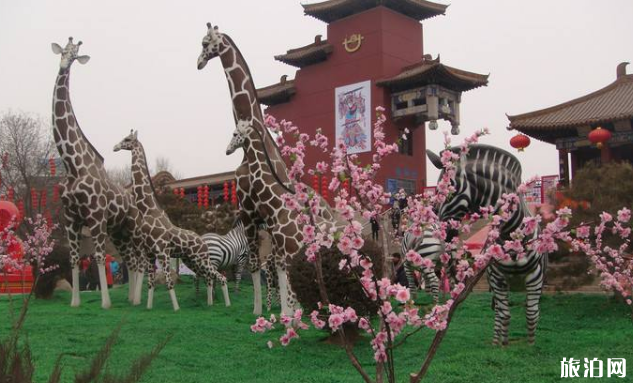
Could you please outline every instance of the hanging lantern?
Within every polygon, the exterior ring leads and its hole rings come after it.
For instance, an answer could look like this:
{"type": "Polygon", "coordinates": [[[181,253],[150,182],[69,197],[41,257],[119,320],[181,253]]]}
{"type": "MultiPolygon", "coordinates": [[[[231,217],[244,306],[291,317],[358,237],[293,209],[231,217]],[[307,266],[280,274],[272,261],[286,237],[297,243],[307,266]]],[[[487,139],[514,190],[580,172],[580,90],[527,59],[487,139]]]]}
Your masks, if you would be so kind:
{"type": "Polygon", "coordinates": [[[17,206],[11,202],[7,201],[0,201],[0,232],[6,229],[11,223],[14,219],[17,222],[19,219],[19,210],[17,206]]]}
{"type": "Polygon", "coordinates": [[[9,187],[7,191],[7,199],[9,202],[13,202],[14,200],[14,198],[15,192],[13,187],[9,187]]]}
{"type": "Polygon", "coordinates": [[[24,219],[25,215],[25,208],[24,203],[23,201],[19,201],[17,205],[19,214],[18,218],[18,222],[20,222],[24,219]]]}
{"type": "Polygon", "coordinates": [[[607,129],[605,129],[598,127],[589,133],[588,137],[591,142],[595,144],[598,149],[602,149],[604,143],[610,140],[612,136],[611,132],[607,129]]]}
{"type": "Polygon", "coordinates": [[[40,206],[44,209],[46,208],[47,200],[47,192],[45,189],[40,191],[40,206]]]}
{"type": "Polygon", "coordinates": [[[180,188],[180,197],[183,198],[185,197],[185,190],[184,188],[180,188]]]}
{"type": "Polygon", "coordinates": [[[173,189],[173,194],[177,196],[178,196],[179,192],[179,190],[180,189],[177,188],[173,189]]]}
{"type": "Polygon", "coordinates": [[[228,202],[229,200],[229,186],[228,181],[225,181],[223,187],[223,196],[224,202],[228,202]]]}
{"type": "Polygon", "coordinates": [[[202,194],[203,191],[202,186],[198,186],[197,189],[197,204],[200,209],[202,206],[203,195],[202,194]]]}
{"type": "Polygon", "coordinates": [[[518,150],[519,152],[523,152],[525,148],[529,146],[531,141],[529,137],[523,134],[517,134],[517,135],[513,137],[510,141],[510,145],[514,148],[518,150]]]}
{"type": "Polygon", "coordinates": [[[52,227],[53,226],[53,222],[52,217],[50,210],[46,210],[45,214],[45,218],[48,227],[52,227]]]}
{"type": "Polygon", "coordinates": [[[235,179],[234,181],[233,179],[231,186],[231,203],[235,206],[237,206],[236,186],[236,184],[235,179]]]}
{"type": "Polygon", "coordinates": [[[312,188],[314,189],[314,192],[318,194],[319,192],[319,186],[320,184],[319,179],[319,175],[315,174],[313,176],[312,188]]]}
{"type": "Polygon", "coordinates": [[[38,198],[39,196],[35,188],[32,188],[31,191],[31,205],[32,211],[34,211],[38,209],[38,198]]]}
{"type": "Polygon", "coordinates": [[[321,179],[321,194],[323,198],[327,200],[328,198],[328,183],[327,178],[324,174],[321,179]]]}
{"type": "Polygon", "coordinates": [[[203,204],[205,209],[208,209],[209,205],[209,186],[207,185],[205,185],[203,189],[203,204]]]}
{"type": "Polygon", "coordinates": [[[49,165],[51,177],[52,176],[54,177],[56,174],[56,165],[55,160],[52,156],[49,160],[49,165]]]}

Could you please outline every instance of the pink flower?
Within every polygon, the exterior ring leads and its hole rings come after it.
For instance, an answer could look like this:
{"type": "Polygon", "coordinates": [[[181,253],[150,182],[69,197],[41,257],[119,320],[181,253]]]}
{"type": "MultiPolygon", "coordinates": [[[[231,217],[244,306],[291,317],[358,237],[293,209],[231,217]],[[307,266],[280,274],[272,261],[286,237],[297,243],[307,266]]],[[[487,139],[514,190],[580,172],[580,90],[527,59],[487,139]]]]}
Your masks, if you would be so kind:
{"type": "Polygon", "coordinates": [[[617,212],[617,217],[618,221],[622,223],[626,223],[630,221],[631,219],[631,210],[630,210],[627,208],[623,208],[617,212]]]}
{"type": "Polygon", "coordinates": [[[398,289],[398,290],[395,297],[398,301],[402,303],[406,303],[410,298],[410,294],[409,289],[405,287],[402,287],[398,289]]]}

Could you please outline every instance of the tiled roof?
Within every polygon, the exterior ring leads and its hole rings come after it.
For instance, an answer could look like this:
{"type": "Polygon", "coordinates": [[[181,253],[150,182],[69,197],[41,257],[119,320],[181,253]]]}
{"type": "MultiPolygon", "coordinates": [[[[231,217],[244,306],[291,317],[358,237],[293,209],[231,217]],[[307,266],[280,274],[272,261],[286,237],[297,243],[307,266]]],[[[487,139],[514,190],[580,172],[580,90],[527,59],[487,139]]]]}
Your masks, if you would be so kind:
{"type": "Polygon", "coordinates": [[[525,129],[531,132],[561,130],[579,126],[604,123],[608,122],[633,118],[633,74],[626,75],[624,62],[618,68],[618,79],[606,87],[584,96],[552,107],[524,114],[509,116],[510,124],[510,129],[515,129],[521,131],[525,129]]]}
{"type": "Polygon", "coordinates": [[[257,95],[260,103],[270,106],[288,101],[296,92],[296,89],[294,84],[294,80],[287,80],[287,76],[283,75],[279,83],[257,89],[257,95]]]}
{"type": "Polygon", "coordinates": [[[314,43],[298,48],[289,50],[284,54],[275,56],[274,58],[289,65],[295,66],[300,68],[326,60],[328,55],[332,53],[333,47],[327,43],[327,40],[321,40],[321,35],[317,35],[315,39],[314,43]]]}
{"type": "Polygon", "coordinates": [[[483,75],[462,70],[441,64],[438,55],[438,59],[432,60],[426,57],[418,63],[403,68],[402,72],[395,76],[378,81],[376,85],[387,87],[393,90],[403,90],[418,86],[422,86],[430,84],[437,84],[453,90],[462,91],[467,91],[478,87],[487,85],[489,75],[483,75]]]}
{"type": "Polygon", "coordinates": [[[323,21],[329,23],[348,16],[379,6],[384,6],[400,13],[418,20],[422,20],[439,15],[444,14],[448,5],[440,4],[424,0],[329,0],[317,3],[302,5],[304,9],[304,13],[323,21]]]}

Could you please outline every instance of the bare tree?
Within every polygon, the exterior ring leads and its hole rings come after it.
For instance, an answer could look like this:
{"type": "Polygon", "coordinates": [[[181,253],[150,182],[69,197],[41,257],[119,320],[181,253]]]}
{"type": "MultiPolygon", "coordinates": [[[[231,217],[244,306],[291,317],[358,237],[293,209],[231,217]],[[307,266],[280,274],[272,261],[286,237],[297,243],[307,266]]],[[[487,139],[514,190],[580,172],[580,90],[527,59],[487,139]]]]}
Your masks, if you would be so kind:
{"type": "Polygon", "coordinates": [[[182,178],[180,172],[174,170],[170,159],[164,156],[158,156],[155,161],[153,172],[154,175],[162,171],[165,171],[171,174],[176,179],[182,178]]]}
{"type": "Polygon", "coordinates": [[[7,195],[10,188],[14,190],[15,200],[24,202],[25,216],[32,216],[42,211],[39,205],[41,194],[46,193],[50,199],[53,185],[57,184],[63,174],[63,168],[58,160],[48,125],[38,116],[23,112],[17,112],[9,110],[0,116],[0,154],[3,159],[1,169],[0,194],[7,195]],[[33,206],[31,195],[32,190],[39,194],[37,206],[33,206]],[[57,171],[56,177],[52,177],[50,162],[52,157],[57,171]]]}
{"type": "Polygon", "coordinates": [[[125,188],[131,185],[132,181],[132,177],[131,170],[130,166],[121,166],[123,167],[111,168],[107,169],[107,174],[109,179],[120,186],[125,188]]]}

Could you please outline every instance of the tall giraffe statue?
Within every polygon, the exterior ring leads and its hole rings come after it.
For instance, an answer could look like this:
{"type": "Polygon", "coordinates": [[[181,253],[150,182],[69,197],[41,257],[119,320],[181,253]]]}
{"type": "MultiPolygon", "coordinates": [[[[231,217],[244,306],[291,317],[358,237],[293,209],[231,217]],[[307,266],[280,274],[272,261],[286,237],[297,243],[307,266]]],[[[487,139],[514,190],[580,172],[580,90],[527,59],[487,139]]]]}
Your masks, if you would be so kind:
{"type": "MultiPolygon", "coordinates": [[[[217,278],[221,283],[226,306],[230,306],[226,280],[212,264],[207,245],[198,234],[178,227],[172,223],[157,201],[148,168],[144,149],[137,137],[137,132],[132,132],[114,147],[114,151],[127,150],[132,152],[132,187],[135,205],[138,211],[135,226],[135,238],[142,246],[145,254],[151,254],[148,271],[148,295],[147,306],[149,310],[153,307],[154,281],[154,268],[156,256],[165,275],[166,283],[172,303],[174,311],[178,311],[179,307],[170,270],[170,260],[172,256],[179,258],[198,276],[204,277],[207,282],[208,304],[213,305],[213,279],[217,278]]],[[[137,293],[141,292],[137,283],[137,293]]]]}
{"type": "MultiPolygon", "coordinates": [[[[66,177],[62,185],[61,200],[63,204],[66,229],[70,246],[70,259],[72,267],[72,293],[71,306],[75,307],[80,305],[79,287],[79,252],[82,227],[87,227],[93,240],[98,267],[103,308],[107,310],[111,305],[106,279],[105,264],[105,238],[110,237],[132,272],[137,275],[143,264],[135,248],[132,237],[134,229],[133,207],[130,203],[130,195],[117,185],[108,179],[104,166],[104,159],[88,140],[79,126],[70,100],[69,79],[71,66],[75,60],[82,64],[88,63],[89,56],[77,54],[82,41],[74,44],[71,36],[67,44],[64,48],[55,43],[51,44],[54,54],[61,54],[60,68],[54,86],[52,109],[52,123],[54,140],[66,171],[66,177]]],[[[130,299],[132,295],[133,283],[130,283],[130,299]]]]}
{"type": "Polygon", "coordinates": [[[295,302],[288,281],[286,267],[288,257],[292,257],[300,251],[302,235],[296,222],[297,214],[285,207],[281,196],[285,193],[294,193],[286,166],[272,137],[264,125],[261,107],[256,95],[256,89],[246,62],[236,45],[228,35],[220,33],[217,28],[208,23],[208,30],[202,41],[202,51],[198,59],[198,69],[203,69],[209,60],[219,56],[227,79],[232,100],[233,112],[236,128],[226,152],[228,156],[241,147],[245,150],[243,161],[236,171],[237,187],[237,195],[241,204],[243,220],[250,249],[249,267],[252,274],[255,292],[254,313],[258,316],[262,311],[260,269],[257,246],[257,224],[262,221],[266,224],[272,237],[274,255],[279,284],[282,313],[290,314],[295,302]]]}

